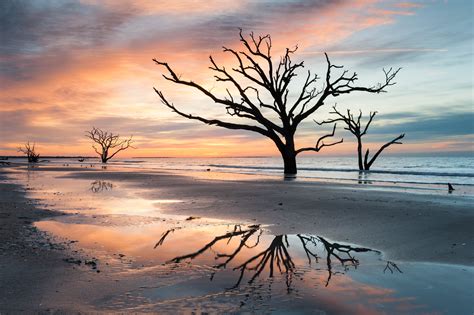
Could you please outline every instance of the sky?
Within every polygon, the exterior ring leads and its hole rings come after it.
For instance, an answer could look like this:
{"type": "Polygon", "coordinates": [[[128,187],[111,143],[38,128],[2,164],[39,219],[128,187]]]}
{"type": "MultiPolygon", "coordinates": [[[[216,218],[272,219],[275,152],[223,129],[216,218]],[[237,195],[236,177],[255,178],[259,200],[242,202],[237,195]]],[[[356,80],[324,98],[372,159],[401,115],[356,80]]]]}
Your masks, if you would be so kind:
{"type": "MultiPolygon", "coordinates": [[[[314,145],[316,139],[329,130],[312,122],[329,118],[331,106],[336,103],[340,110],[378,111],[365,140],[366,145],[372,149],[402,133],[406,133],[404,144],[391,147],[390,154],[465,153],[474,150],[473,71],[473,2],[469,0],[378,1],[374,0],[245,0],[239,1],[209,0],[205,1],[179,0],[146,1],[142,0],[2,0],[0,7],[0,155],[16,155],[18,146],[28,141],[34,142],[41,155],[95,155],[89,140],[83,135],[93,126],[125,136],[133,135],[136,149],[123,152],[122,157],[155,156],[179,157],[270,156],[279,154],[273,143],[261,135],[246,131],[224,129],[185,119],[161,104],[152,87],[159,88],[181,111],[234,122],[236,118],[227,115],[225,109],[187,87],[177,86],[163,79],[163,69],[152,62],[153,58],[168,62],[182,78],[198,82],[218,95],[226,90],[214,81],[209,65],[209,54],[221,65],[231,68],[236,62],[221,50],[223,45],[240,50],[239,31],[272,36],[272,54],[277,61],[286,47],[299,46],[293,60],[305,62],[305,68],[321,76],[325,75],[326,65],[323,53],[327,52],[332,62],[359,74],[359,84],[371,85],[384,79],[382,68],[403,67],[395,79],[397,84],[387,88],[387,93],[376,94],[356,93],[331,99],[298,129],[296,139],[297,147],[314,145]]],[[[334,139],[344,138],[344,144],[328,148],[317,154],[328,155],[346,155],[355,153],[354,137],[339,125],[334,139]]],[[[295,87],[302,81],[303,73],[295,81],[295,87]]]]}

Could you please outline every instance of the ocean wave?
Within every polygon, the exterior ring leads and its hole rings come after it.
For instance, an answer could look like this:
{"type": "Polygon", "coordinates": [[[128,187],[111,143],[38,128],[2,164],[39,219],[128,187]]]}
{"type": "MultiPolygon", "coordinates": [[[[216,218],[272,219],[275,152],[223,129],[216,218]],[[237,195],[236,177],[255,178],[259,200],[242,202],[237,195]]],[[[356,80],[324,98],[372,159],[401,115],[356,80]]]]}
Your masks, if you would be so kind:
{"type": "MultiPolygon", "coordinates": [[[[352,173],[356,172],[358,173],[360,172],[370,174],[383,174],[402,175],[425,176],[453,177],[461,177],[474,178],[474,173],[462,173],[446,172],[424,171],[414,171],[392,170],[380,170],[360,171],[357,169],[331,168],[320,168],[300,167],[299,170],[302,171],[314,171],[347,172],[352,173]]],[[[284,168],[280,167],[264,166],[254,166],[236,165],[214,164],[209,164],[206,166],[213,167],[235,169],[267,170],[271,170],[280,171],[284,168]]]]}

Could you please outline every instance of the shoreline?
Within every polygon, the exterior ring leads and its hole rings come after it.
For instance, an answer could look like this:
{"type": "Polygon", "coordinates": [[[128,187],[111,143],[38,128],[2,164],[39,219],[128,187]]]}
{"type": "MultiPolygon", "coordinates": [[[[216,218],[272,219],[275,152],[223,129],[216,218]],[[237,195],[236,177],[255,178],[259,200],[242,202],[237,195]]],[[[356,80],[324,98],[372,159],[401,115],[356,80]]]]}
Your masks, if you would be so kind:
{"type": "MultiPolygon", "coordinates": [[[[335,168],[310,168],[302,166],[295,177],[289,177],[289,180],[330,183],[343,184],[363,184],[369,186],[399,189],[408,188],[437,191],[435,192],[442,194],[448,191],[448,183],[453,184],[456,188],[453,193],[474,196],[474,183],[467,182],[459,182],[450,177],[459,177],[470,180],[474,175],[474,173],[452,173],[417,171],[411,171],[383,169],[376,169],[369,171],[358,171],[357,169],[335,168]],[[420,177],[427,176],[438,176],[439,178],[435,181],[427,181],[408,178],[376,178],[381,174],[389,174],[420,177]],[[352,174],[352,177],[339,176],[331,175],[329,176],[318,174],[318,172],[348,174],[352,174]],[[310,174],[306,171],[315,171],[315,174],[310,174]]],[[[122,169],[127,169],[133,171],[163,171],[181,174],[194,173],[206,173],[206,168],[213,172],[232,176],[248,177],[252,180],[269,179],[276,180],[284,179],[283,170],[273,166],[260,168],[252,166],[233,166],[212,164],[212,161],[205,160],[201,163],[211,163],[207,164],[186,165],[186,167],[171,167],[167,165],[147,165],[147,161],[138,161],[118,160],[107,163],[106,167],[122,169]],[[256,171],[260,169],[264,172],[256,171]],[[248,169],[254,169],[254,172],[248,169]]],[[[99,168],[103,165],[95,160],[92,164],[87,162],[80,163],[76,161],[65,160],[60,163],[56,162],[46,161],[40,164],[47,167],[56,168],[64,167],[77,168],[81,170],[85,168],[99,168]]],[[[11,166],[15,167],[28,166],[27,162],[13,161],[11,166]]]]}

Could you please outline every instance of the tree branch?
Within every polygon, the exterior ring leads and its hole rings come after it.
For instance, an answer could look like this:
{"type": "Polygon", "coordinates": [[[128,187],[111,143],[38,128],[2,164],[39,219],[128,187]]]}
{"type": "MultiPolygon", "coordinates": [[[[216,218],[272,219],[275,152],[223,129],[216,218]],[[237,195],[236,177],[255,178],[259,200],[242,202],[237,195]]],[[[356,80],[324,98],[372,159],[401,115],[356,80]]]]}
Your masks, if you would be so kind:
{"type": "Polygon", "coordinates": [[[386,143],[382,146],[379,149],[376,153],[370,160],[371,161],[367,162],[369,154],[369,149],[367,149],[364,160],[365,170],[369,170],[372,165],[377,158],[382,152],[384,150],[388,147],[393,144],[402,144],[402,142],[398,141],[404,138],[405,134],[402,134],[397,137],[389,142],[386,143]]]}
{"type": "Polygon", "coordinates": [[[319,152],[323,147],[327,147],[336,145],[342,143],[343,143],[343,139],[339,140],[339,141],[326,144],[323,140],[329,137],[330,137],[334,136],[337,124],[334,124],[333,131],[329,134],[324,135],[317,140],[315,147],[307,147],[296,150],[296,155],[302,152],[307,151],[312,151],[319,152]]]}
{"type": "Polygon", "coordinates": [[[206,124],[213,125],[229,129],[239,129],[257,132],[263,135],[270,137],[269,132],[266,130],[257,126],[232,123],[231,123],[215,119],[207,119],[202,117],[184,113],[177,109],[173,104],[168,102],[162,92],[154,88],[155,91],[161,99],[162,103],[171,109],[178,114],[186,118],[200,121],[206,124]]]}
{"type": "Polygon", "coordinates": [[[337,97],[342,94],[347,94],[353,92],[359,91],[371,93],[378,93],[385,92],[385,88],[396,84],[393,80],[401,69],[400,67],[394,71],[392,67],[388,70],[383,69],[385,77],[385,82],[376,84],[370,87],[356,86],[353,84],[358,80],[358,76],[355,72],[351,75],[347,75],[348,71],[344,70],[340,76],[336,80],[331,80],[331,69],[341,69],[344,67],[332,64],[326,52],[325,54],[327,63],[326,80],[326,85],[324,90],[315,104],[305,111],[296,116],[294,120],[297,125],[313,113],[324,104],[325,99],[329,96],[337,97]]]}

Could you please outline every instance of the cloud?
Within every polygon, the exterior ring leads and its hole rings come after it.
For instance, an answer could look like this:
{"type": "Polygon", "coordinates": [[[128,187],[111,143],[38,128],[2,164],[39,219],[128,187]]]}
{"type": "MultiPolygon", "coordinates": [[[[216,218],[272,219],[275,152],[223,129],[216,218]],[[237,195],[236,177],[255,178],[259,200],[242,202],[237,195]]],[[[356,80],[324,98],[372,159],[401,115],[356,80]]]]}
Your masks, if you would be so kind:
{"type": "Polygon", "coordinates": [[[436,139],[448,138],[454,136],[465,136],[474,134],[474,112],[467,112],[453,113],[448,112],[441,116],[428,116],[420,114],[404,113],[397,113],[386,115],[382,115],[376,118],[384,119],[384,123],[372,126],[368,133],[371,135],[371,140],[380,139],[380,135],[407,133],[407,139],[413,140],[436,139]],[[408,119],[410,121],[390,123],[390,120],[401,119],[408,119]]]}
{"type": "MultiPolygon", "coordinates": [[[[51,150],[86,150],[82,132],[93,125],[126,135],[133,134],[142,145],[149,147],[166,145],[168,151],[174,154],[173,147],[182,145],[193,152],[202,152],[212,146],[256,143],[269,152],[275,148],[261,145],[268,142],[259,135],[238,131],[231,131],[184,120],[160,105],[151,88],[158,85],[184,111],[232,120],[222,107],[216,106],[188,89],[169,85],[160,78],[161,70],[153,65],[151,58],[158,57],[175,65],[178,72],[187,78],[201,82],[207,87],[218,90],[219,86],[213,82],[208,67],[208,54],[214,54],[219,63],[228,66],[235,63],[229,56],[218,53],[222,44],[236,48],[239,44],[237,27],[243,27],[245,32],[272,33],[275,61],[282,48],[299,44],[298,58],[305,58],[309,67],[320,60],[319,52],[327,49],[343,58],[353,58],[370,68],[410,60],[416,63],[419,56],[439,57],[451,52],[450,42],[456,44],[469,41],[464,32],[456,32],[460,26],[434,29],[431,24],[425,28],[405,27],[404,23],[429,7],[410,2],[380,2],[376,0],[324,0],[230,1],[213,0],[197,3],[193,0],[175,1],[115,0],[14,1],[0,1],[0,84],[2,88],[0,99],[1,136],[7,147],[29,138],[46,143],[51,150]],[[398,32],[383,32],[388,25],[398,32]]],[[[311,122],[301,129],[303,137],[325,130],[315,129],[311,122]]],[[[454,61],[439,58],[439,64],[454,61]]],[[[227,148],[221,152],[235,152],[227,148]]],[[[415,117],[405,117],[406,122],[415,117]]]]}
{"type": "Polygon", "coordinates": [[[74,0],[58,1],[49,1],[39,0],[35,1],[15,0],[0,1],[0,9],[2,13],[0,25],[2,44],[0,51],[1,55],[13,55],[21,53],[36,54],[52,50],[75,49],[105,44],[107,37],[126,21],[133,16],[133,11],[122,9],[123,10],[106,9],[99,6],[86,5],[74,0]]]}
{"type": "Polygon", "coordinates": [[[399,2],[394,4],[394,7],[403,9],[412,8],[421,8],[425,6],[421,4],[416,2],[399,2]]]}

